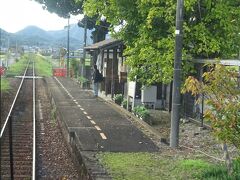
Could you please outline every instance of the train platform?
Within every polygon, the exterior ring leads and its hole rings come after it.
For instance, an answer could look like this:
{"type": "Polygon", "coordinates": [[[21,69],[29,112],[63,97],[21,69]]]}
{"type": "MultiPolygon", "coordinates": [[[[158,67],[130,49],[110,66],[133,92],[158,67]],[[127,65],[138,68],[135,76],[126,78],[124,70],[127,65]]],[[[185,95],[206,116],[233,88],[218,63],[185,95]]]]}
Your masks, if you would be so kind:
{"type": "Polygon", "coordinates": [[[141,131],[120,111],[119,111],[106,101],[99,97],[95,98],[92,92],[93,91],[81,89],[79,84],[71,79],[63,77],[53,77],[45,79],[47,84],[52,103],[54,105],[56,116],[62,127],[65,136],[71,147],[71,149],[75,154],[79,162],[86,168],[88,175],[94,179],[98,179],[97,176],[101,179],[107,179],[107,173],[96,163],[95,154],[99,152],[154,152],[159,151],[159,148],[141,131]]]}

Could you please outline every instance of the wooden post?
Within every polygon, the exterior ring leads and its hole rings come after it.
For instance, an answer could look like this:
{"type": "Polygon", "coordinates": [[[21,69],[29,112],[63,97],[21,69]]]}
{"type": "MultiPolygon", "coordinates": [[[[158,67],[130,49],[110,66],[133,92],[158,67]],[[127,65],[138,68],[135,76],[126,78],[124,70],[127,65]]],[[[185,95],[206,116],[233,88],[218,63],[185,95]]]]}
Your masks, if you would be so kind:
{"type": "Polygon", "coordinates": [[[117,66],[115,65],[119,65],[117,63],[117,47],[114,47],[113,52],[112,68],[112,76],[111,91],[111,96],[112,100],[114,98],[115,90],[115,78],[117,74],[117,66]]]}
{"type": "MultiPolygon", "coordinates": [[[[107,69],[106,67],[106,71],[105,84],[105,96],[107,96],[108,92],[108,85],[109,83],[108,76],[107,72],[108,74],[107,69]]],[[[106,62],[110,61],[109,60],[109,49],[107,49],[107,58],[106,62]]]]}

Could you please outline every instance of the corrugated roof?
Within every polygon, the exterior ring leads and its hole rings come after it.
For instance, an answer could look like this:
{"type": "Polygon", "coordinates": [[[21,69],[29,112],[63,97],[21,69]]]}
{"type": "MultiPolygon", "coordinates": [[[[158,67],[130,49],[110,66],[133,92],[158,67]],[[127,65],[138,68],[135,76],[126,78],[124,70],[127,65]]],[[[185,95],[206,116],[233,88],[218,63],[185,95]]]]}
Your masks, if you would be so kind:
{"type": "Polygon", "coordinates": [[[112,39],[107,39],[96,43],[86,47],[84,49],[88,50],[92,50],[103,49],[103,48],[107,49],[109,47],[113,47],[114,45],[116,46],[122,43],[122,41],[120,40],[116,40],[118,39],[110,38],[112,39]]]}

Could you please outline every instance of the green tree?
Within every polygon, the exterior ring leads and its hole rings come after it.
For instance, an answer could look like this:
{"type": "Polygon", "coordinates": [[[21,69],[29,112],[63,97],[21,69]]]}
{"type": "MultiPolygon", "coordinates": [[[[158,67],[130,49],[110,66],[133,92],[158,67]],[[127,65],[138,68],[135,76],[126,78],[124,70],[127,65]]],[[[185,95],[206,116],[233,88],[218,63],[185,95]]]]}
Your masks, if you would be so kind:
{"type": "Polygon", "coordinates": [[[81,20],[79,20],[78,25],[80,27],[84,28],[84,24],[86,21],[87,25],[87,28],[91,30],[94,29],[95,29],[92,33],[92,37],[91,37],[94,43],[97,42],[105,40],[106,33],[107,35],[109,31],[109,27],[110,23],[107,22],[106,19],[102,19],[101,21],[97,22],[97,16],[91,17],[86,16],[81,20]]]}
{"type": "MultiPolygon", "coordinates": [[[[98,19],[105,17],[111,24],[111,32],[114,37],[122,39],[126,45],[125,55],[128,56],[127,63],[132,69],[130,75],[131,79],[136,76],[145,84],[148,84],[161,81],[167,83],[172,80],[173,72],[174,46],[176,5],[176,1],[172,0],[84,0],[84,12],[89,16],[98,16],[98,19]]],[[[240,2],[233,0],[226,1],[218,0],[208,0],[204,1],[196,0],[185,0],[184,31],[184,52],[183,65],[184,73],[190,73],[191,65],[187,59],[194,58],[215,58],[236,57],[240,44],[240,36],[238,35],[240,27],[240,23],[238,20],[240,17],[240,2]]]]}
{"type": "MultiPolygon", "coordinates": [[[[226,143],[232,144],[240,150],[240,89],[238,84],[239,78],[239,73],[236,69],[227,67],[218,63],[217,65],[208,65],[209,71],[203,74],[204,82],[199,82],[195,77],[189,76],[186,80],[184,87],[183,92],[191,92],[195,96],[199,94],[204,94],[206,104],[208,108],[204,113],[205,119],[209,121],[213,131],[214,135],[224,144],[225,152],[227,152],[226,143]]],[[[226,162],[231,170],[231,163],[227,153],[226,154],[226,162]]]]}
{"type": "MultiPolygon", "coordinates": [[[[70,14],[74,15],[83,14],[83,4],[84,0],[77,0],[79,1],[71,0],[45,0],[34,0],[42,5],[44,10],[45,9],[52,13],[56,13],[59,16],[64,18],[68,18],[70,14]]],[[[87,22],[87,28],[91,30],[94,29],[93,33],[92,31],[92,36],[93,42],[97,42],[105,39],[106,34],[108,33],[108,29],[109,23],[104,20],[100,20],[98,25],[96,22],[97,20],[97,16],[93,17],[86,17],[86,22],[85,19],[83,19],[77,24],[81,27],[84,27],[84,23],[87,22]]]]}
{"type": "Polygon", "coordinates": [[[61,17],[66,18],[71,14],[75,15],[79,14],[83,14],[82,8],[83,2],[84,1],[80,1],[76,2],[73,0],[67,0],[69,1],[63,0],[34,0],[42,5],[44,10],[45,9],[52,13],[56,13],[57,15],[61,17]]]}

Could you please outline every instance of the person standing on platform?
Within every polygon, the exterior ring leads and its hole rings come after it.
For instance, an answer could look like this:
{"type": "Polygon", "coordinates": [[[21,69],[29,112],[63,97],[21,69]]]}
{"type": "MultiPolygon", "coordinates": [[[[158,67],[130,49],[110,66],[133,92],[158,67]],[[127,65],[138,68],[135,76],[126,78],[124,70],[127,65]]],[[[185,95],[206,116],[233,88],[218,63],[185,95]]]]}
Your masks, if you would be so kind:
{"type": "Polygon", "coordinates": [[[99,84],[102,80],[103,82],[103,77],[102,75],[97,68],[97,65],[94,65],[93,68],[92,81],[93,79],[93,86],[94,96],[97,97],[98,97],[98,92],[99,84]]]}

